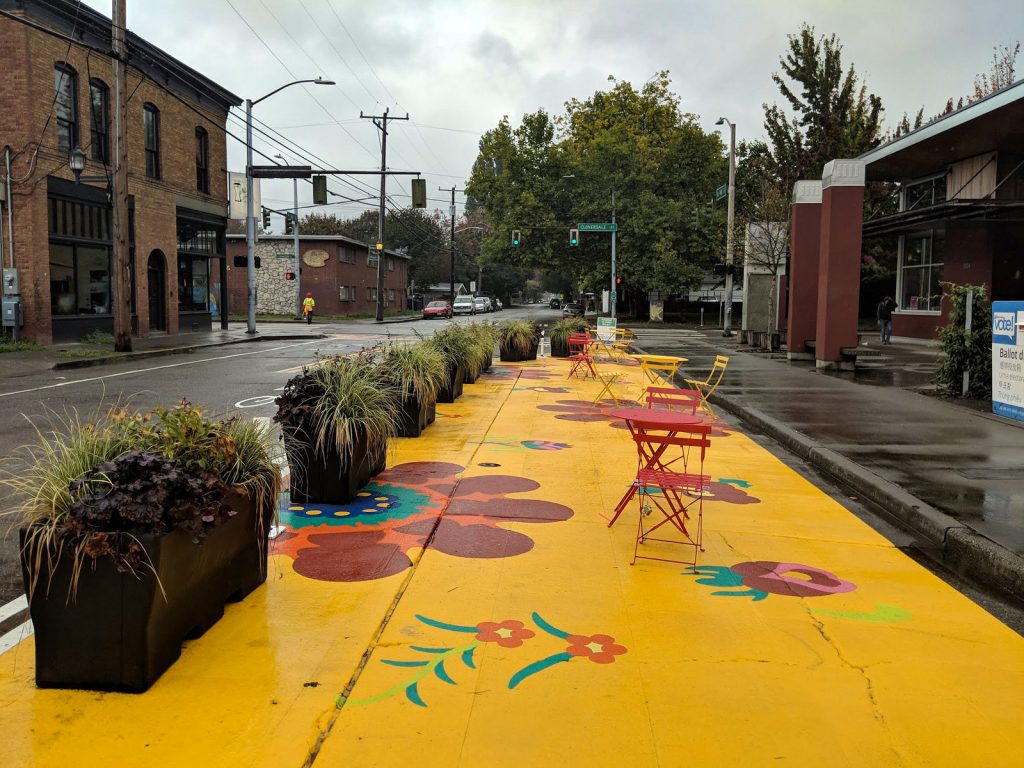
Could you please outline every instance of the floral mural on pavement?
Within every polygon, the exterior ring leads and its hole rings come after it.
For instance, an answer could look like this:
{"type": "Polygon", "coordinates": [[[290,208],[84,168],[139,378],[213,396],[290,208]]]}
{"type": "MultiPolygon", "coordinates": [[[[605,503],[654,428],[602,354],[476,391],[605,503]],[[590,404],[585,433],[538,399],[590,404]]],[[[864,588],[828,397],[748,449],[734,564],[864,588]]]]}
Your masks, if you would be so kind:
{"type": "Polygon", "coordinates": [[[433,549],[458,558],[501,558],[521,555],[533,549],[533,538],[517,530],[506,529],[503,524],[538,524],[564,521],[573,517],[573,510],[558,503],[511,496],[536,490],[540,484],[530,479],[508,475],[486,475],[459,479],[465,468],[461,465],[441,462],[412,462],[399,465],[376,477],[353,502],[345,505],[310,504],[286,506],[280,518],[285,530],[274,541],[273,553],[293,558],[296,573],[321,581],[361,581],[382,578],[400,573],[413,564],[407,552],[424,547],[429,538],[433,549]]]}
{"type": "MultiPolygon", "coordinates": [[[[433,677],[449,685],[458,685],[447,662],[473,670],[477,669],[476,651],[483,645],[492,644],[504,649],[518,649],[531,642],[530,649],[543,640],[545,635],[556,639],[558,650],[536,659],[521,667],[508,678],[507,689],[513,690],[530,678],[560,664],[583,660],[600,665],[609,665],[629,650],[608,634],[574,634],[556,627],[534,611],[530,619],[543,636],[520,620],[485,621],[470,625],[453,624],[416,614],[416,619],[426,626],[458,635],[471,635],[472,639],[448,642],[433,646],[412,645],[408,648],[418,656],[408,659],[380,659],[383,665],[410,669],[409,675],[387,690],[366,698],[348,700],[344,706],[361,706],[378,702],[403,693],[408,701],[419,707],[428,707],[419,686],[433,677]]],[[[500,663],[506,656],[497,656],[496,662],[500,663]]]]}

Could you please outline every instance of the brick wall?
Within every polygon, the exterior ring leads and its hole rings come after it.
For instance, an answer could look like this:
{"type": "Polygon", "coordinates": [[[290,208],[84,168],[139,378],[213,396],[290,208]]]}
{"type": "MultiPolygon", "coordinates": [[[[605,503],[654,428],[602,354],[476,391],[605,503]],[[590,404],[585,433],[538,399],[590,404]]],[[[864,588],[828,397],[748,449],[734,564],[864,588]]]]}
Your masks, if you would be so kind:
{"type": "MultiPolygon", "coordinates": [[[[112,90],[112,59],[67,42],[0,16],[0,48],[4,53],[3,107],[0,111],[0,147],[9,144],[17,155],[13,164],[15,259],[21,274],[25,336],[41,343],[51,342],[48,252],[47,175],[73,180],[66,153],[58,149],[56,117],[51,117],[54,95],[54,65],[65,60],[77,73],[77,111],[79,144],[89,158],[83,175],[104,175],[109,169],[91,157],[90,77],[100,79],[112,90]]],[[[166,287],[169,333],[177,332],[176,202],[179,195],[205,205],[226,203],[226,115],[208,103],[166,89],[129,66],[128,81],[128,138],[129,194],[134,196],[136,300],[139,334],[149,332],[147,265],[150,252],[160,250],[166,259],[166,287]],[[160,110],[161,180],[148,179],[145,174],[143,105],[149,101],[160,110]],[[209,195],[197,190],[195,162],[195,127],[203,126],[209,134],[209,195]]],[[[113,154],[113,91],[110,95],[110,150],[113,154]]]]}

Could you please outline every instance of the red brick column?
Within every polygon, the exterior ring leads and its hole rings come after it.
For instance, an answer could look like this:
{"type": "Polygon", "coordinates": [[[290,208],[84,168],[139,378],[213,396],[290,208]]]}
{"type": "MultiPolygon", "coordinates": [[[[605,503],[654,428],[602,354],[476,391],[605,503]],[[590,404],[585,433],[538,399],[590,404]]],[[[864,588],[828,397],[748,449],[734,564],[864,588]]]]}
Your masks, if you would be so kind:
{"type": "Polygon", "coordinates": [[[792,360],[813,359],[813,354],[806,345],[806,341],[815,339],[817,319],[817,300],[819,275],[820,222],[822,195],[821,181],[799,181],[794,184],[790,221],[789,304],[787,330],[788,358],[792,360]]]}
{"type": "Polygon", "coordinates": [[[857,333],[865,172],[864,162],[856,159],[837,159],[825,164],[822,176],[822,196],[820,238],[820,262],[818,290],[815,355],[818,368],[852,368],[852,363],[844,364],[841,349],[858,345],[857,333]]]}

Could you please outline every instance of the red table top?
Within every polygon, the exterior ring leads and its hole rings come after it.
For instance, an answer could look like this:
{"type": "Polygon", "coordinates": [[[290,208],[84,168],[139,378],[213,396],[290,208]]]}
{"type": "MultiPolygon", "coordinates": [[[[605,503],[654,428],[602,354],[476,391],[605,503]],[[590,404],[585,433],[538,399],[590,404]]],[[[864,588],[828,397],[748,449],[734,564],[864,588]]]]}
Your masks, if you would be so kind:
{"type": "Polygon", "coordinates": [[[675,411],[641,408],[625,408],[611,411],[608,415],[626,420],[643,427],[669,429],[673,427],[688,426],[703,423],[703,417],[675,411]]]}

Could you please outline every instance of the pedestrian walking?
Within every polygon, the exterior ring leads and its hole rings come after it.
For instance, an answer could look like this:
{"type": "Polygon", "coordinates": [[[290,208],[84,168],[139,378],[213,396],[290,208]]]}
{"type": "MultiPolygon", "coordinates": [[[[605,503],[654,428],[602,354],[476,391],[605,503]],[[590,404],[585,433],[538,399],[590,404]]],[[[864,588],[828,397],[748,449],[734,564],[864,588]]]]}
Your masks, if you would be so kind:
{"type": "Polygon", "coordinates": [[[307,293],[306,297],[303,301],[303,313],[306,319],[307,324],[311,324],[312,322],[315,306],[315,301],[313,298],[311,293],[307,293]]]}
{"type": "Polygon", "coordinates": [[[877,310],[877,316],[880,332],[880,340],[883,345],[887,345],[891,344],[892,327],[892,315],[895,308],[895,304],[891,296],[887,296],[879,304],[877,310]]]}

